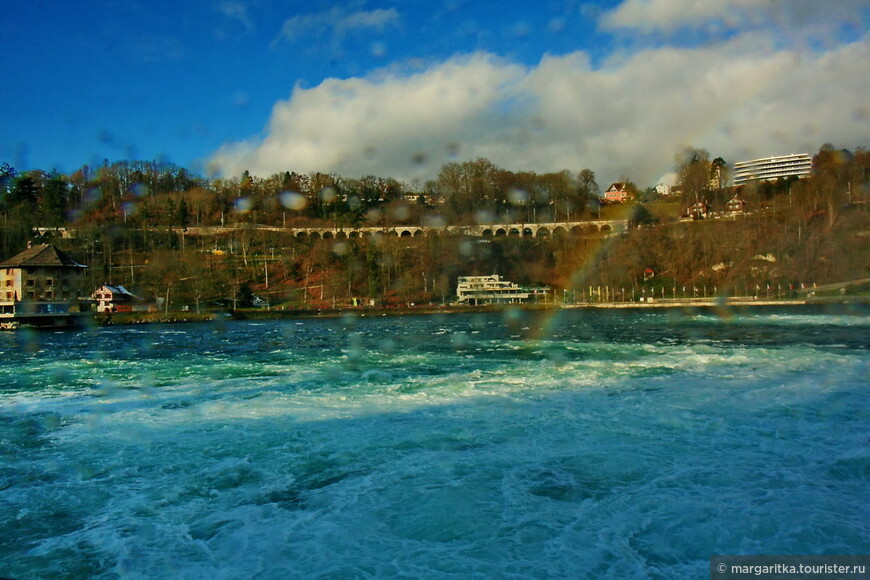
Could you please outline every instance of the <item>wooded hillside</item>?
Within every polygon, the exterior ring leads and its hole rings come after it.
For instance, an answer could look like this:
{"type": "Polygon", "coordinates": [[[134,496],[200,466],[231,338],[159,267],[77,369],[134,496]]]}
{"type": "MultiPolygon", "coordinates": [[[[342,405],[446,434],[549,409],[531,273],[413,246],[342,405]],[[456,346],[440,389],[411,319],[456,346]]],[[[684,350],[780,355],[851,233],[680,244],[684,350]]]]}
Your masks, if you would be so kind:
{"type": "Polygon", "coordinates": [[[445,165],[436,181],[409,185],[387,178],[346,179],[336,175],[283,173],[260,179],[246,173],[236,179],[204,179],[172,165],[124,161],[64,174],[33,171],[20,174],[6,163],[0,169],[0,256],[9,257],[25,247],[28,241],[51,241],[87,265],[94,288],[104,283],[121,284],[146,299],[168,298],[169,308],[205,309],[250,305],[255,294],[273,305],[298,306],[368,304],[442,303],[451,300],[458,275],[497,273],[522,285],[551,287],[550,299],[567,299],[603,286],[626,296],[678,296],[698,292],[739,295],[770,291],[787,294],[803,287],[870,277],[869,153],[862,150],[852,153],[824,146],[815,157],[812,178],[751,184],[736,190],[723,181],[721,163],[702,154],[683,157],[677,168],[688,180],[677,196],[663,200],[652,189],[641,192],[632,184],[635,199],[617,207],[600,207],[599,187],[591,170],[543,174],[506,172],[484,159],[445,165]],[[593,219],[628,218],[626,232],[593,232],[541,237],[478,237],[434,232],[445,224],[526,223],[593,219]],[[385,227],[396,223],[432,227],[428,235],[413,237],[382,235],[352,239],[298,238],[284,227],[385,227]],[[708,201],[714,213],[700,220],[679,219],[698,201],[708,201]],[[746,202],[745,214],[719,215],[725,201],[736,196],[746,202]],[[212,235],[193,235],[201,226],[225,226],[212,235]]]}

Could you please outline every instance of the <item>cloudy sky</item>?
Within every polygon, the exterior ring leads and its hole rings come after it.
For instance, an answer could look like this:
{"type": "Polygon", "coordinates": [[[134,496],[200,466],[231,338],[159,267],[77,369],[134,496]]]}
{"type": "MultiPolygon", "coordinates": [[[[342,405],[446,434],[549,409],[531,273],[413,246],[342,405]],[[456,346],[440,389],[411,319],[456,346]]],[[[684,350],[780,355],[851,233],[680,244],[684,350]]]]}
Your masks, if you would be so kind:
{"type": "Polygon", "coordinates": [[[592,168],[601,184],[626,177],[643,186],[654,185],[673,169],[675,153],[687,146],[703,147],[729,161],[815,150],[826,141],[845,148],[870,147],[870,5],[864,0],[647,0],[504,2],[461,0],[346,1],[185,0],[30,0],[5,11],[0,27],[3,88],[0,92],[0,159],[18,168],[74,170],[83,165],[126,159],[163,159],[208,175],[237,176],[244,170],[265,177],[279,171],[334,172],[350,178],[371,174],[418,183],[435,176],[443,163],[484,157],[506,169],[543,172],[592,168]]]}

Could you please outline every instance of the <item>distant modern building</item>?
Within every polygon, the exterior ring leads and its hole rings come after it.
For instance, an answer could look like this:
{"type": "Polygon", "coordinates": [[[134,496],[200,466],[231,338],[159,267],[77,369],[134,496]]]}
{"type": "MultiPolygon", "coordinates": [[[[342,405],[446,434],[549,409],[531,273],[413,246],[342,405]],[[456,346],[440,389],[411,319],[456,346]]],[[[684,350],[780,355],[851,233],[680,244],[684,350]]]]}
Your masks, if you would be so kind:
{"type": "Polygon", "coordinates": [[[770,157],[735,163],[733,170],[733,185],[739,186],[751,181],[768,181],[795,176],[801,178],[811,175],[812,169],[812,159],[810,155],[805,153],[774,157],[770,157]]]}
{"type": "Polygon", "coordinates": [[[530,292],[514,283],[504,280],[498,275],[489,276],[467,276],[458,278],[457,291],[458,303],[474,305],[505,303],[518,303],[529,299],[530,292]]]}
{"type": "Polygon", "coordinates": [[[86,266],[79,263],[51,244],[42,244],[30,247],[15,256],[0,263],[0,328],[13,328],[20,325],[47,326],[66,325],[85,310],[84,305],[89,301],[81,299],[86,266]]]}

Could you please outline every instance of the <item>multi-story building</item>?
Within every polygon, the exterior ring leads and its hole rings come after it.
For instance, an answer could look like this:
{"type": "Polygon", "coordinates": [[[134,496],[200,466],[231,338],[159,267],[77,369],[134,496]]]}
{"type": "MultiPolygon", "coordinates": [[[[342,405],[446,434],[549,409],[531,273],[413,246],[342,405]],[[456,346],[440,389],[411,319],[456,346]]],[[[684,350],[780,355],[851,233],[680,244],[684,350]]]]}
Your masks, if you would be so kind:
{"type": "Polygon", "coordinates": [[[603,194],[603,200],[607,203],[623,203],[629,200],[631,196],[631,194],[626,183],[616,182],[611,184],[603,194]]]}
{"type": "Polygon", "coordinates": [[[516,284],[502,279],[498,274],[489,276],[467,276],[458,278],[457,291],[458,302],[473,305],[505,303],[518,303],[528,300],[530,294],[528,290],[523,288],[516,284]]]}
{"type": "Polygon", "coordinates": [[[0,327],[13,327],[23,324],[38,326],[68,324],[74,316],[82,312],[82,302],[85,266],[77,262],[53,245],[44,244],[30,247],[17,255],[0,263],[0,327]]]}
{"type": "Polygon", "coordinates": [[[812,159],[808,153],[770,157],[735,163],[733,170],[733,185],[739,186],[751,181],[766,181],[795,176],[801,178],[811,175],[812,171],[812,159]]]}

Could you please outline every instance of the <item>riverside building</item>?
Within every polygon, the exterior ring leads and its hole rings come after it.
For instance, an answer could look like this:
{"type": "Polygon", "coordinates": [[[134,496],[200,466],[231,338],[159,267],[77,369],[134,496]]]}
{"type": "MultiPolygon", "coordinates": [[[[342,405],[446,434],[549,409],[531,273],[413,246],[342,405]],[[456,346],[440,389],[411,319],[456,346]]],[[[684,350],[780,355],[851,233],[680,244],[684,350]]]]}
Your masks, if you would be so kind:
{"type": "Polygon", "coordinates": [[[52,245],[44,244],[30,247],[19,254],[0,263],[0,328],[16,328],[20,326],[69,326],[87,312],[87,300],[82,300],[85,266],[78,263],[65,253],[52,245]]]}
{"type": "Polygon", "coordinates": [[[795,176],[801,178],[810,176],[812,171],[812,160],[810,155],[803,153],[738,162],[734,164],[733,173],[733,185],[739,186],[751,181],[768,181],[795,176]]]}
{"type": "Polygon", "coordinates": [[[517,303],[529,300],[529,291],[514,283],[504,280],[498,275],[489,276],[467,276],[458,278],[457,289],[458,303],[474,305],[505,303],[517,303]]]}

